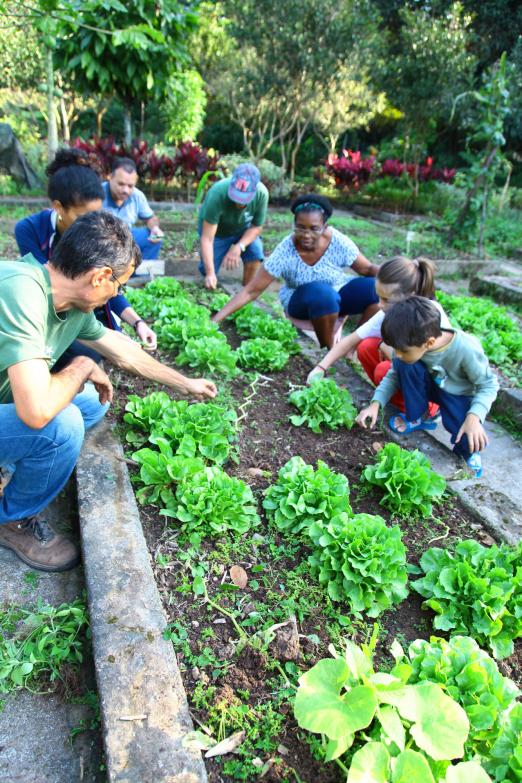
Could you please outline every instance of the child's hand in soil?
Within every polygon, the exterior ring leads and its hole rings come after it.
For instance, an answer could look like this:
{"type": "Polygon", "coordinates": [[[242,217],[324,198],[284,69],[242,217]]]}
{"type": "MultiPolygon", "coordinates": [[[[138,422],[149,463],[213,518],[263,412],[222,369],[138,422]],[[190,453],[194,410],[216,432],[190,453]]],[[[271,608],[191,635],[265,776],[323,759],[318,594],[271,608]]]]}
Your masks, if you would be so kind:
{"type": "Polygon", "coordinates": [[[367,430],[368,426],[365,421],[368,419],[370,420],[369,428],[372,429],[374,428],[377,421],[380,406],[378,402],[371,402],[370,405],[360,411],[360,412],[356,418],[356,422],[363,428],[367,430]]]}

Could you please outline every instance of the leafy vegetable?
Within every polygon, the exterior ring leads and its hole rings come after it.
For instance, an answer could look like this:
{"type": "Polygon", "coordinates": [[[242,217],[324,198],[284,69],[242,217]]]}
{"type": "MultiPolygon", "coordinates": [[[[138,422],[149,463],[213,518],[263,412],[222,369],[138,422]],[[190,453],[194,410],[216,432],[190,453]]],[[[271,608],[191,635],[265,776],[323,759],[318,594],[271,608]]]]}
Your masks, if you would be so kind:
{"type": "Polygon", "coordinates": [[[490,648],[495,658],[500,659],[513,654],[513,640],[522,636],[522,542],[515,548],[504,544],[487,548],[472,540],[457,542],[454,553],[440,548],[430,548],[422,556],[420,564],[425,576],[413,583],[412,587],[426,599],[422,606],[432,609],[436,614],[433,627],[456,635],[466,634],[473,637],[481,646],[490,648]]]}
{"type": "Polygon", "coordinates": [[[223,342],[227,342],[225,336],[219,332],[219,326],[209,319],[208,314],[201,315],[197,314],[188,319],[186,318],[173,319],[163,323],[159,329],[158,340],[161,347],[167,349],[180,348],[190,339],[208,337],[215,337],[223,342]]]}
{"type": "Polygon", "coordinates": [[[258,337],[248,340],[244,340],[236,351],[239,364],[247,368],[255,369],[261,371],[280,370],[288,363],[289,355],[276,340],[269,339],[262,337],[258,337]]]}
{"type": "Polygon", "coordinates": [[[512,704],[520,692],[513,682],[501,674],[495,661],[469,636],[455,636],[449,640],[433,637],[429,641],[418,639],[409,646],[408,654],[412,669],[408,682],[413,683],[426,680],[439,683],[449,695],[457,701],[466,711],[470,724],[470,732],[465,747],[465,756],[471,760],[476,754],[488,759],[501,730],[502,719],[506,711],[512,704]]]}
{"type": "Polygon", "coordinates": [[[176,484],[189,476],[201,471],[205,468],[204,462],[199,458],[192,458],[179,455],[174,455],[172,449],[166,440],[158,441],[159,452],[148,447],[139,450],[133,454],[133,460],[140,465],[140,470],[138,482],[144,485],[135,494],[140,503],[149,503],[154,504],[161,500],[163,504],[172,503],[176,484]]]}
{"type": "Polygon", "coordinates": [[[484,762],[484,767],[492,777],[494,781],[501,781],[501,783],[518,783],[522,778],[522,704],[516,703],[510,712],[506,713],[503,720],[499,736],[491,750],[490,759],[484,762]]]}
{"type": "Polygon", "coordinates": [[[297,341],[298,333],[294,326],[285,318],[274,317],[260,308],[250,304],[234,314],[236,329],[241,336],[252,338],[262,337],[278,341],[286,352],[290,354],[300,353],[300,349],[297,341]]]}
{"type": "Polygon", "coordinates": [[[447,783],[464,781],[460,773],[466,771],[469,782],[486,783],[490,780],[476,762],[451,765],[451,761],[462,758],[469,729],[469,722],[464,709],[435,683],[425,682],[409,685],[395,673],[375,672],[370,651],[346,640],[345,656],[321,660],[300,677],[294,705],[294,714],[300,727],[309,731],[322,734],[327,740],[326,761],[337,758],[353,745],[361,747],[352,755],[347,783],[436,783],[431,769],[440,769],[447,783]]]}
{"type": "Polygon", "coordinates": [[[367,514],[359,514],[349,517],[345,514],[339,514],[331,518],[314,521],[307,530],[315,550],[309,559],[313,571],[319,578],[319,582],[326,585],[330,599],[337,601],[347,601],[353,614],[364,612],[371,617],[376,617],[389,607],[403,600],[408,595],[407,584],[406,553],[401,538],[401,529],[397,526],[389,528],[381,517],[367,514]]]}
{"type": "Polygon", "coordinates": [[[320,433],[322,425],[332,430],[343,426],[350,430],[354,422],[357,411],[353,405],[352,398],[347,389],[340,388],[332,379],[321,379],[308,386],[290,393],[288,401],[300,410],[300,415],[290,415],[290,421],[297,426],[305,424],[314,432],[320,433]]]}
{"type": "Polygon", "coordinates": [[[241,480],[229,476],[218,467],[209,467],[184,479],[177,486],[174,496],[167,500],[166,507],[159,512],[170,517],[174,517],[182,522],[182,529],[189,534],[196,532],[203,536],[215,536],[231,531],[242,534],[260,522],[257,512],[256,502],[250,487],[241,480]]]}
{"type": "Polygon", "coordinates": [[[180,365],[188,365],[202,371],[229,376],[233,376],[237,374],[236,364],[237,356],[227,343],[222,340],[220,335],[215,337],[193,338],[188,340],[183,349],[176,358],[176,363],[180,365]]]}
{"type": "Polygon", "coordinates": [[[497,366],[508,371],[512,368],[514,363],[522,361],[522,335],[515,319],[510,317],[506,308],[500,306],[491,299],[451,295],[437,290],[437,298],[448,314],[452,323],[459,328],[480,338],[485,352],[489,359],[497,366]]]}
{"type": "Polygon", "coordinates": [[[277,482],[267,489],[262,505],[266,512],[267,518],[275,524],[279,530],[295,534],[307,528],[315,521],[327,522],[335,515],[342,513],[351,513],[349,498],[349,486],[347,478],[330,470],[326,463],[318,461],[316,470],[299,456],[294,456],[279,470],[277,482]]]}
{"type": "Polygon", "coordinates": [[[190,404],[185,401],[178,401],[165,410],[163,418],[153,429],[149,438],[150,442],[157,444],[164,438],[169,442],[174,454],[189,457],[199,456],[216,463],[224,463],[231,454],[231,449],[237,438],[237,416],[234,410],[209,402],[190,404]]]}
{"type": "Polygon", "coordinates": [[[147,440],[150,432],[162,419],[164,412],[171,407],[175,407],[176,403],[164,392],[153,392],[141,398],[136,395],[130,395],[125,408],[126,412],[123,417],[124,421],[132,427],[132,430],[126,434],[127,441],[136,445],[141,445],[147,440]]]}
{"type": "Polygon", "coordinates": [[[395,443],[389,443],[377,454],[375,465],[368,465],[363,472],[362,477],[367,483],[384,488],[385,492],[380,504],[386,507],[392,512],[402,516],[415,515],[429,516],[432,512],[432,501],[443,495],[446,485],[445,479],[431,469],[430,461],[418,450],[410,451],[403,449],[395,443]]]}

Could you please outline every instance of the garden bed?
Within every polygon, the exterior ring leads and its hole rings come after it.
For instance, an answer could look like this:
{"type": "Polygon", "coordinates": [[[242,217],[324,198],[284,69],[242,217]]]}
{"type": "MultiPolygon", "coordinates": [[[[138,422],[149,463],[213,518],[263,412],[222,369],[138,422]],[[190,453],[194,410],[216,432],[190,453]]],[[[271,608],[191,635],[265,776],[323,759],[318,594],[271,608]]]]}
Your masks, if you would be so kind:
{"type": "MultiPolygon", "coordinates": [[[[287,400],[289,386],[302,383],[311,366],[303,357],[293,356],[284,370],[256,380],[240,376],[227,384],[226,401],[242,416],[237,464],[229,461],[225,467],[227,474],[243,479],[254,491],[262,523],[242,535],[229,533],[216,539],[204,538],[198,546],[178,535],[180,523],[160,515],[158,505],[140,506],[143,527],[168,622],[166,635],[174,644],[194,721],[204,734],[209,730],[217,741],[244,730],[235,752],[207,760],[209,782],[262,779],[268,781],[344,781],[346,776],[335,763],[325,764],[317,736],[298,729],[293,715],[292,702],[297,677],[320,659],[328,656],[328,644],[341,645],[342,637],[368,643],[376,621],[363,615],[354,616],[343,602],[332,602],[324,589],[312,575],[307,561],[310,551],[302,539],[283,535],[267,522],[261,507],[264,489],[275,482],[278,470],[296,454],[312,465],[323,459],[332,470],[349,478],[350,502],[355,513],[379,514],[389,522],[396,522],[380,504],[380,491],[363,489],[359,479],[365,466],[374,460],[377,451],[387,440],[383,431],[341,430],[316,433],[290,423],[291,408],[287,400]],[[238,580],[233,565],[243,569],[238,580]]],[[[436,506],[432,517],[400,521],[409,562],[415,563],[429,546],[449,547],[459,538],[473,538],[488,545],[494,541],[453,497],[436,506]]],[[[412,591],[407,598],[379,618],[378,662],[391,667],[389,648],[394,638],[404,645],[417,638],[430,638],[432,613],[421,608],[421,597],[412,591]]],[[[147,395],[151,385],[121,374],[117,380],[115,411],[121,424],[128,394],[147,395]]],[[[500,664],[503,672],[512,677],[520,677],[520,651],[500,664]]],[[[232,325],[223,326],[230,344],[235,347],[240,341],[232,325]]]]}

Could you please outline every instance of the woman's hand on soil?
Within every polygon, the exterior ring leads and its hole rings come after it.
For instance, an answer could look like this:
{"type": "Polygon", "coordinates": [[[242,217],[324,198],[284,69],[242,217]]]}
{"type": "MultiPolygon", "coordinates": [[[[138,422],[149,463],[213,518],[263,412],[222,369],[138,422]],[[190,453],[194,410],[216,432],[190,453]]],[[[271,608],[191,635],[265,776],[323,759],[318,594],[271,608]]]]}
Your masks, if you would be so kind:
{"type": "Polygon", "coordinates": [[[155,350],[157,347],[157,337],[155,333],[144,321],[140,321],[136,327],[136,333],[140,340],[151,350],[155,350]]]}
{"type": "Polygon", "coordinates": [[[185,390],[188,395],[193,396],[199,399],[214,398],[217,394],[217,389],[214,383],[206,379],[186,379],[186,383],[185,390]]]}
{"type": "Polygon", "coordinates": [[[325,376],[325,372],[322,368],[315,366],[307,376],[306,382],[309,386],[313,382],[321,379],[325,376]]]}
{"type": "Polygon", "coordinates": [[[379,403],[373,401],[370,405],[360,411],[360,412],[356,418],[356,422],[363,428],[367,430],[368,426],[365,421],[368,419],[370,420],[369,428],[372,429],[374,428],[376,423],[379,411],[379,403]]]}
{"type": "Polygon", "coordinates": [[[88,381],[92,382],[99,396],[99,400],[101,404],[105,404],[107,402],[112,402],[113,396],[113,388],[108,376],[96,363],[94,365],[87,379],[88,381]]]}
{"type": "Polygon", "coordinates": [[[468,440],[469,449],[471,453],[482,451],[488,444],[488,437],[479,419],[475,414],[472,413],[467,415],[464,422],[457,435],[455,443],[459,443],[464,434],[467,436],[468,440]]]}

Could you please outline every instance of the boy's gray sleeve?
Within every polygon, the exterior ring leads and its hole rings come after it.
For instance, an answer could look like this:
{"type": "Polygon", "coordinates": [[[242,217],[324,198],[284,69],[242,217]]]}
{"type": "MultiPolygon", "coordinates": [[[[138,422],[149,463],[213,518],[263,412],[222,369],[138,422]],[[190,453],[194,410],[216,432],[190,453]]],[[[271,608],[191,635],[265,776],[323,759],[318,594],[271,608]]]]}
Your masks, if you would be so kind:
{"type": "Polygon", "coordinates": [[[496,398],[499,387],[498,381],[490,366],[487,358],[483,352],[476,351],[468,354],[465,358],[463,362],[462,368],[475,390],[468,413],[472,413],[478,416],[481,422],[483,422],[496,398]]]}
{"type": "Polygon", "coordinates": [[[378,402],[383,409],[384,407],[394,394],[398,390],[399,386],[397,374],[392,366],[377,388],[376,389],[372,398],[372,402],[378,402]]]}

